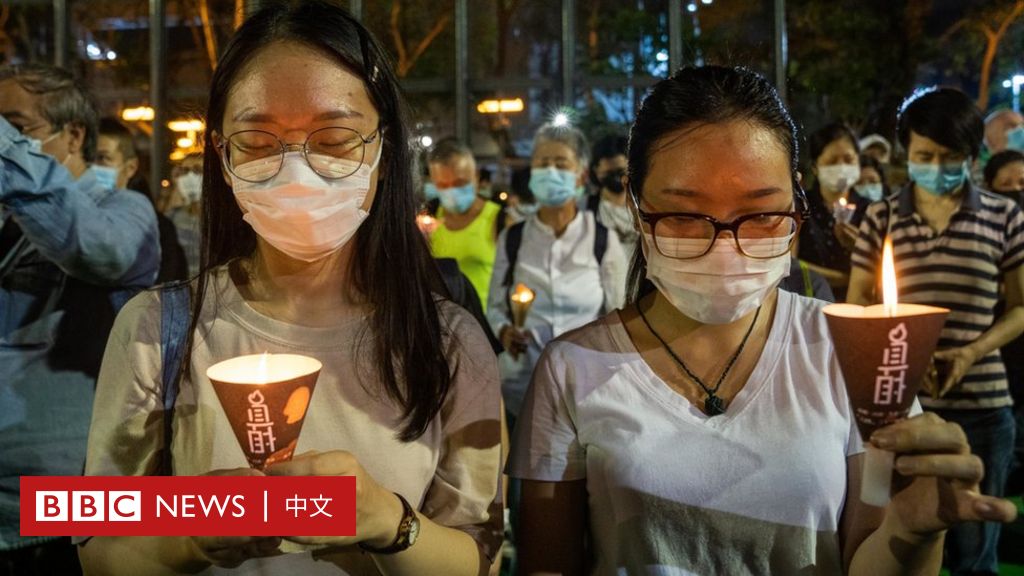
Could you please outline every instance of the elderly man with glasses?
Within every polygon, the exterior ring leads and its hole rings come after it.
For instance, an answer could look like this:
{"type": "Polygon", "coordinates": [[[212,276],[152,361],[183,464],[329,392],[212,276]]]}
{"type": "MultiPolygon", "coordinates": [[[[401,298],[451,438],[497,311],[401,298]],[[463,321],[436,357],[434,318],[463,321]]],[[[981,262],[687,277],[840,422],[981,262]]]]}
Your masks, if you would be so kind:
{"type": "Polygon", "coordinates": [[[19,535],[19,477],[26,475],[73,475],[82,474],[96,378],[110,327],[119,306],[133,292],[154,282],[160,258],[155,212],[146,197],[117,188],[116,170],[90,164],[96,153],[97,117],[89,96],[67,71],[49,67],[0,67],[0,347],[0,574],[72,573],[78,570],[76,552],[68,542],[45,537],[25,538],[19,535]]]}

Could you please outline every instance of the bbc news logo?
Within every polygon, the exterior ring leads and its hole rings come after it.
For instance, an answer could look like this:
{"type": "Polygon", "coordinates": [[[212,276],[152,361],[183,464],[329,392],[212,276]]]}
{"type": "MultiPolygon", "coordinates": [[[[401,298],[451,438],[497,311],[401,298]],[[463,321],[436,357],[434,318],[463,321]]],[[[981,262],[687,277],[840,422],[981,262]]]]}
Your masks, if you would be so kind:
{"type": "Polygon", "coordinates": [[[69,522],[69,513],[72,522],[93,522],[114,521],[141,522],[141,491],[41,491],[35,493],[36,504],[35,513],[35,520],[41,522],[69,522]]]}
{"type": "Polygon", "coordinates": [[[194,477],[21,477],[21,535],[26,536],[168,536],[175,535],[270,536],[286,534],[298,536],[355,535],[355,477],[263,477],[198,476],[194,477]]]}

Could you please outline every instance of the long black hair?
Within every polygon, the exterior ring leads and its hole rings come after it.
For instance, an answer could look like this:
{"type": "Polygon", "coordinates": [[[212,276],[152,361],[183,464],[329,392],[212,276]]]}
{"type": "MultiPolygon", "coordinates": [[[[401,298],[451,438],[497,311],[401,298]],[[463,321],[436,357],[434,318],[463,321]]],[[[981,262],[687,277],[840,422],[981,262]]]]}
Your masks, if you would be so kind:
{"type": "Polygon", "coordinates": [[[422,235],[415,224],[416,209],[411,167],[414,163],[407,130],[407,110],[390,61],[370,32],[342,8],[325,0],[275,1],[246,20],[227,45],[212,78],[205,140],[201,228],[201,261],[187,350],[191,348],[211,269],[253,254],[258,243],[254,230],[244,222],[230,186],[223,178],[221,162],[210,134],[222,131],[226,103],[240,71],[263,49],[280,42],[302,43],[331,57],[342,67],[361,78],[381,119],[382,151],[376,194],[368,216],[354,237],[355,249],[349,271],[353,290],[373,309],[368,331],[360,339],[360,344],[372,343],[377,373],[385,393],[403,409],[403,424],[397,438],[407,442],[420,437],[440,410],[450,389],[452,370],[446,358],[443,329],[435,294],[448,294],[422,235]]]}
{"type": "MultiPolygon", "coordinates": [[[[767,128],[789,154],[793,188],[798,212],[807,210],[806,198],[798,182],[798,147],[796,126],[772,84],[759,74],[743,67],[704,66],[682,68],[666,79],[657,83],[643,101],[630,130],[627,173],[630,192],[638,204],[649,169],[652,155],[664,138],[681,130],[738,120],[746,120],[767,128]]],[[[631,264],[627,281],[627,299],[631,304],[656,289],[646,278],[646,260],[641,250],[636,250],[631,264]]]]}

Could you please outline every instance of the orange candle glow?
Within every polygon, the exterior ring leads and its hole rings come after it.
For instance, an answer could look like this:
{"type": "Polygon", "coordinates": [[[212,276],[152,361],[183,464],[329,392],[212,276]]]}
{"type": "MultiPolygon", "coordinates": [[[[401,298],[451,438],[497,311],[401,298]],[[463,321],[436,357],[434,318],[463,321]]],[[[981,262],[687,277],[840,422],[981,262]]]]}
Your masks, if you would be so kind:
{"type": "Polygon", "coordinates": [[[271,354],[266,353],[236,357],[213,365],[207,371],[207,376],[219,400],[228,421],[250,466],[261,469],[270,464],[291,459],[322,365],[318,360],[309,357],[291,354],[271,354]]]}
{"type": "Polygon", "coordinates": [[[438,220],[426,213],[421,213],[416,218],[416,223],[421,232],[426,235],[431,235],[438,225],[438,220]]]}
{"type": "Polygon", "coordinates": [[[535,293],[523,283],[518,283],[514,291],[510,296],[511,303],[513,323],[516,328],[522,328],[524,324],[535,297],[535,293]]]}
{"type": "Polygon", "coordinates": [[[898,312],[898,295],[894,263],[893,248],[891,238],[887,236],[884,242],[882,260],[882,272],[883,304],[886,315],[890,317],[896,316],[898,312]]]}

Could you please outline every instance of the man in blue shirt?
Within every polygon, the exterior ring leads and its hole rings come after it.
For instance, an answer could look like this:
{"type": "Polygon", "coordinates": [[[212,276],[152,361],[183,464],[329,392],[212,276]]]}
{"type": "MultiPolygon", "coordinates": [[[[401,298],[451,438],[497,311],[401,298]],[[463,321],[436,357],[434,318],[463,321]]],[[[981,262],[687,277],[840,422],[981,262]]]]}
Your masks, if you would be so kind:
{"type": "Polygon", "coordinates": [[[96,375],[114,315],[127,295],[154,282],[160,258],[155,211],[143,195],[118,189],[110,171],[89,164],[95,157],[97,131],[96,112],[87,93],[66,71],[46,66],[0,67],[0,573],[65,573],[78,567],[71,544],[51,538],[23,538],[19,536],[19,477],[25,475],[78,475],[83,469],[96,375]]]}

